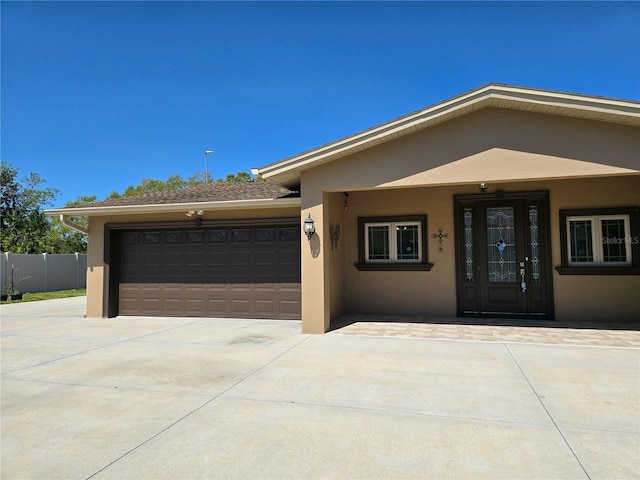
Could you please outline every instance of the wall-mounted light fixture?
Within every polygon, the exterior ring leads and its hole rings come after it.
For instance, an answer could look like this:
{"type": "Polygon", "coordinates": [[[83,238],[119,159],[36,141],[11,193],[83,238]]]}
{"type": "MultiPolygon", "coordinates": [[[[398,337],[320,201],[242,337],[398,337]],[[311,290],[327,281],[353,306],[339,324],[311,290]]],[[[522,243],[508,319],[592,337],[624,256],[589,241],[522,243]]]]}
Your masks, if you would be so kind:
{"type": "Polygon", "coordinates": [[[348,199],[349,195],[348,193],[344,193],[344,209],[347,210],[348,208],[348,199]]]}
{"type": "Polygon", "coordinates": [[[478,185],[479,186],[479,190],[483,193],[485,193],[488,189],[488,183],[484,182],[483,182],[478,185]]]}
{"type": "Polygon", "coordinates": [[[315,232],[315,227],[314,222],[309,213],[308,218],[304,220],[303,229],[304,234],[307,236],[308,241],[310,241],[311,237],[313,236],[315,232]]]}

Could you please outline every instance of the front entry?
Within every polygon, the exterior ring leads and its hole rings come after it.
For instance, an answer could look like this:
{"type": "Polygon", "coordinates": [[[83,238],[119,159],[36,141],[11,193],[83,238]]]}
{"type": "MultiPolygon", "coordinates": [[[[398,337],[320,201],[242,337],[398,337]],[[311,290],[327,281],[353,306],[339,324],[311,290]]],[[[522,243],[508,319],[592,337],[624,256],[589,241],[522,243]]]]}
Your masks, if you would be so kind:
{"type": "Polygon", "coordinates": [[[455,196],[456,226],[456,249],[458,296],[458,315],[474,317],[505,317],[553,319],[553,311],[548,192],[508,193],[499,193],[455,196]]]}

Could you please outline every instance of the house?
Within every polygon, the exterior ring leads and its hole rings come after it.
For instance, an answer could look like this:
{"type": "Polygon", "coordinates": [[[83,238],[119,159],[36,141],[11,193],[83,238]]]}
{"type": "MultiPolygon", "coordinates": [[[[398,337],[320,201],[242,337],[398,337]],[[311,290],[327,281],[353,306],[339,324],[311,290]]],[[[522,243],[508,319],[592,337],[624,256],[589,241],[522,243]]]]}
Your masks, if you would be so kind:
{"type": "Polygon", "coordinates": [[[205,185],[189,190],[109,200],[79,207],[50,210],[49,215],[89,215],[88,316],[141,315],[179,315],[301,319],[303,333],[323,333],[345,313],[418,315],[430,317],[523,318],[547,324],[552,320],[593,322],[613,320],[638,324],[640,306],[640,102],[491,84],[328,144],[254,170],[267,182],[225,185],[205,185]],[[314,233],[307,239],[302,225],[313,220],[314,233]]]}

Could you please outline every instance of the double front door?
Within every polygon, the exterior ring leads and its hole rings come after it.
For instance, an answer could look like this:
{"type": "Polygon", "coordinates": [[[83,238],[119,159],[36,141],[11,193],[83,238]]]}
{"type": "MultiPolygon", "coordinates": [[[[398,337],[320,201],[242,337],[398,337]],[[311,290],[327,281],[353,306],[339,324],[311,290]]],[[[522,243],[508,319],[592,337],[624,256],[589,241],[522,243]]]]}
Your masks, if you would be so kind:
{"type": "Polygon", "coordinates": [[[530,192],[455,196],[456,216],[458,303],[458,313],[462,316],[508,316],[553,319],[549,235],[549,217],[548,196],[546,192],[530,192]]]}

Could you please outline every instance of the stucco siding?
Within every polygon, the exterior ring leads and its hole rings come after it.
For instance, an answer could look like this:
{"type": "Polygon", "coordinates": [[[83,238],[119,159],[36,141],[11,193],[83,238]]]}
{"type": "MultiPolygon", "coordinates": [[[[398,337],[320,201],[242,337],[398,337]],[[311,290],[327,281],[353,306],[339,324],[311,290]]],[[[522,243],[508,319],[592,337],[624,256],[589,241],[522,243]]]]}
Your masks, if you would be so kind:
{"type": "MultiPolygon", "coordinates": [[[[561,275],[554,270],[554,290],[556,318],[561,319],[583,321],[613,320],[631,322],[640,322],[640,275],[561,275]]],[[[595,179],[584,179],[550,182],[551,225],[553,265],[558,267],[561,262],[561,244],[559,211],[565,209],[632,207],[640,207],[640,176],[624,176],[620,177],[595,179]]]]}
{"type": "MultiPolygon", "coordinates": [[[[140,224],[158,222],[178,222],[186,226],[194,224],[194,220],[187,218],[184,212],[160,214],[105,216],[90,216],[89,229],[87,287],[87,317],[108,317],[108,296],[117,293],[109,291],[109,283],[110,267],[105,261],[105,225],[122,224],[140,224]]],[[[278,208],[272,209],[205,211],[202,217],[202,221],[213,220],[217,221],[248,220],[266,218],[284,218],[297,217],[300,212],[298,208],[278,208]]]]}
{"type": "MultiPolygon", "coordinates": [[[[405,314],[439,317],[456,317],[455,243],[453,217],[453,195],[477,193],[477,185],[463,187],[438,187],[384,191],[352,192],[349,197],[349,208],[345,217],[346,257],[345,261],[347,310],[351,313],[405,314]],[[429,272],[372,272],[360,271],[353,265],[358,262],[357,242],[358,216],[403,215],[426,212],[428,219],[428,260],[435,265],[429,272]],[[438,240],[430,237],[440,227],[452,237],[443,240],[443,253],[438,253],[438,240]]],[[[568,321],[578,320],[609,320],[634,321],[640,311],[640,276],[583,275],[560,275],[553,270],[553,285],[556,318],[568,321]]],[[[549,190],[550,198],[552,268],[561,265],[559,210],[580,207],[602,207],[639,206],[640,176],[504,184],[499,187],[510,192],[522,191],[549,190]]]]}
{"type": "MultiPolygon", "coordinates": [[[[342,270],[339,265],[341,258],[326,245],[324,250],[332,259],[328,273],[330,281],[326,291],[330,298],[331,319],[335,320],[343,313],[403,314],[453,318],[457,313],[453,196],[478,193],[477,184],[455,186],[349,191],[347,210],[334,208],[339,200],[343,202],[343,193],[335,193],[325,197],[333,199],[327,207],[330,214],[323,222],[342,225],[339,249],[344,249],[344,261],[342,270]],[[355,266],[358,261],[358,217],[404,215],[427,214],[428,259],[433,265],[432,271],[406,272],[359,271],[355,266]],[[451,236],[443,240],[443,253],[438,252],[438,240],[431,237],[440,227],[451,236]]],[[[561,265],[561,242],[559,213],[560,209],[640,206],[640,175],[628,175],[615,177],[555,180],[490,184],[490,192],[499,189],[507,192],[548,191],[550,200],[551,259],[555,316],[562,321],[597,321],[601,320],[636,321],[640,310],[640,277],[632,275],[617,276],[607,275],[560,275],[554,268],[561,265]]],[[[316,266],[310,261],[311,270],[316,266]]]]}
{"type": "MultiPolygon", "coordinates": [[[[397,188],[427,185],[451,185],[482,181],[493,182],[523,181],[552,178],[616,175],[640,172],[640,138],[635,127],[532,113],[489,108],[468,115],[304,172],[302,178],[306,184],[328,191],[379,188],[397,188]]],[[[302,196],[314,195],[314,188],[304,188],[302,196]]]]}
{"type": "Polygon", "coordinates": [[[455,252],[453,238],[453,197],[451,188],[402,189],[391,191],[352,192],[349,198],[349,207],[345,216],[346,236],[349,240],[346,250],[346,261],[348,310],[353,313],[407,314],[452,317],[456,315],[455,289],[455,252]],[[428,261],[434,264],[431,271],[407,272],[403,271],[360,271],[354,266],[358,261],[358,217],[421,215],[427,215],[427,245],[428,261]],[[439,254],[437,241],[429,236],[440,227],[452,237],[443,240],[443,252],[439,254]]]}

